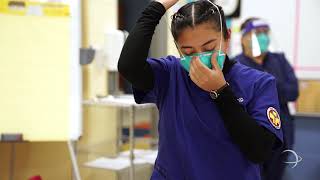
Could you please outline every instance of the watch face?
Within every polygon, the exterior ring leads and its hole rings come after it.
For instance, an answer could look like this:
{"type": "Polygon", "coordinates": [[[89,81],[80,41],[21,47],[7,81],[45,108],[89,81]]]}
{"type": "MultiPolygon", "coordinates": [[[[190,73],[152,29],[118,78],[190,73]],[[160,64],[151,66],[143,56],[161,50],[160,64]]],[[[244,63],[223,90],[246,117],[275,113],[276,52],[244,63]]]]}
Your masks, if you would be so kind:
{"type": "Polygon", "coordinates": [[[218,95],[217,92],[213,91],[212,92],[211,90],[210,95],[212,99],[217,99],[218,95]]]}

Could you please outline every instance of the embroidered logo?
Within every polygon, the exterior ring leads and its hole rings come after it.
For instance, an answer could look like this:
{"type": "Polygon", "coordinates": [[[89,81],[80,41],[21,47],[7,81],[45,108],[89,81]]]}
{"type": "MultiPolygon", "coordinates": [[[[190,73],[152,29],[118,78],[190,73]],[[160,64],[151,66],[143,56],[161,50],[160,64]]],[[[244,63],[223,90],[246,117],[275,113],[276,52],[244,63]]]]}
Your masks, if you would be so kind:
{"type": "Polygon", "coordinates": [[[276,109],[272,107],[269,107],[267,111],[267,116],[270,122],[276,129],[280,129],[281,127],[281,122],[280,117],[276,109]]]}

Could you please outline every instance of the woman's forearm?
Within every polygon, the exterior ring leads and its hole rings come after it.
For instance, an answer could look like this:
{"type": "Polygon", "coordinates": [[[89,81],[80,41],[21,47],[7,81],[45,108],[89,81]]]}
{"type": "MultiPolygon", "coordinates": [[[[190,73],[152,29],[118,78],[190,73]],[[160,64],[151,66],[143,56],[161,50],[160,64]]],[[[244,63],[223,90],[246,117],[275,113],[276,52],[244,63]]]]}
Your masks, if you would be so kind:
{"type": "Polygon", "coordinates": [[[125,43],[120,56],[118,64],[118,69],[121,75],[131,83],[136,88],[142,90],[149,90],[153,88],[154,84],[154,76],[151,67],[146,60],[148,56],[150,46],[155,29],[161,18],[165,14],[166,10],[164,6],[161,3],[153,1],[149,5],[143,12],[141,17],[138,20],[136,24],[130,33],[125,43]]]}
{"type": "Polygon", "coordinates": [[[218,98],[216,102],[220,112],[226,128],[230,135],[234,143],[238,145],[240,149],[249,160],[255,163],[261,163],[270,158],[274,144],[276,140],[275,135],[265,128],[259,125],[256,120],[251,117],[237,101],[230,87],[227,87],[224,91],[218,98]]]}

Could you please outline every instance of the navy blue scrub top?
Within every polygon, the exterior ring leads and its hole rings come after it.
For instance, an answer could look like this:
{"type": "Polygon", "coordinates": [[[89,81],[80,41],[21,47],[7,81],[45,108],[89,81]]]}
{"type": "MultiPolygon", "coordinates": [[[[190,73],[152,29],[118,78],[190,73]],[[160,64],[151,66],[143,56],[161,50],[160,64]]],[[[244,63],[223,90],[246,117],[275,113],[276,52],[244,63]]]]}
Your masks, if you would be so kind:
{"type": "MultiPolygon", "coordinates": [[[[237,146],[232,142],[217,108],[214,101],[210,98],[209,93],[199,88],[190,78],[179,62],[179,59],[173,56],[169,56],[165,58],[147,60],[154,72],[154,87],[151,91],[145,92],[134,89],[134,95],[136,103],[155,103],[159,110],[159,150],[151,180],[236,180],[260,180],[260,170],[259,165],[253,163],[244,157],[237,146]]],[[[282,141],[282,133],[281,129],[277,129],[269,120],[267,116],[268,109],[273,108],[279,112],[278,98],[275,79],[269,74],[255,70],[236,62],[225,76],[225,78],[235,95],[246,110],[259,124],[272,132],[282,141]]]]}

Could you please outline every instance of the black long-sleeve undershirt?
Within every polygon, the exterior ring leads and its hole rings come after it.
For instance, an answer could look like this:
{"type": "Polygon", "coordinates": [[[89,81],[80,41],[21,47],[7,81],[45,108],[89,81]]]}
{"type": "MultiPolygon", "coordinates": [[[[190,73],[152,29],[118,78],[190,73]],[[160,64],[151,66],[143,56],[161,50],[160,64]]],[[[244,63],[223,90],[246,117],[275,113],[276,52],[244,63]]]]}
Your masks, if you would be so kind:
{"type": "Polygon", "coordinates": [[[273,148],[274,144],[277,140],[274,134],[257,123],[256,120],[251,117],[238,102],[232,91],[230,87],[227,87],[221,95],[216,99],[216,103],[219,110],[224,121],[224,124],[230,135],[234,143],[236,143],[247,158],[253,162],[257,163],[261,163],[270,158],[273,148]]]}
{"type": "MultiPolygon", "coordinates": [[[[127,39],[123,48],[118,64],[118,69],[121,75],[130,82],[132,83],[133,87],[145,91],[151,90],[154,86],[154,75],[150,64],[146,62],[151,42],[155,29],[161,18],[165,14],[166,10],[162,4],[158,2],[151,2],[147,8],[143,12],[127,39]]],[[[226,128],[229,133],[231,138],[235,144],[237,144],[241,152],[251,161],[255,163],[261,163],[268,159],[271,156],[273,147],[276,140],[275,135],[268,130],[258,124],[243,108],[238,102],[231,89],[227,87],[220,96],[216,99],[216,103],[220,112],[226,128]]],[[[225,74],[232,65],[231,61],[227,60],[226,65],[223,71],[225,74]]]]}
{"type": "Polygon", "coordinates": [[[122,76],[130,82],[136,88],[142,90],[152,90],[154,83],[154,77],[152,69],[150,65],[146,60],[148,56],[149,50],[154,32],[157,25],[158,25],[161,18],[165,13],[166,11],[162,4],[158,2],[151,2],[149,6],[142,12],[142,16],[139,18],[134,27],[131,31],[125,43],[122,51],[120,57],[118,64],[118,69],[122,76]]]}

